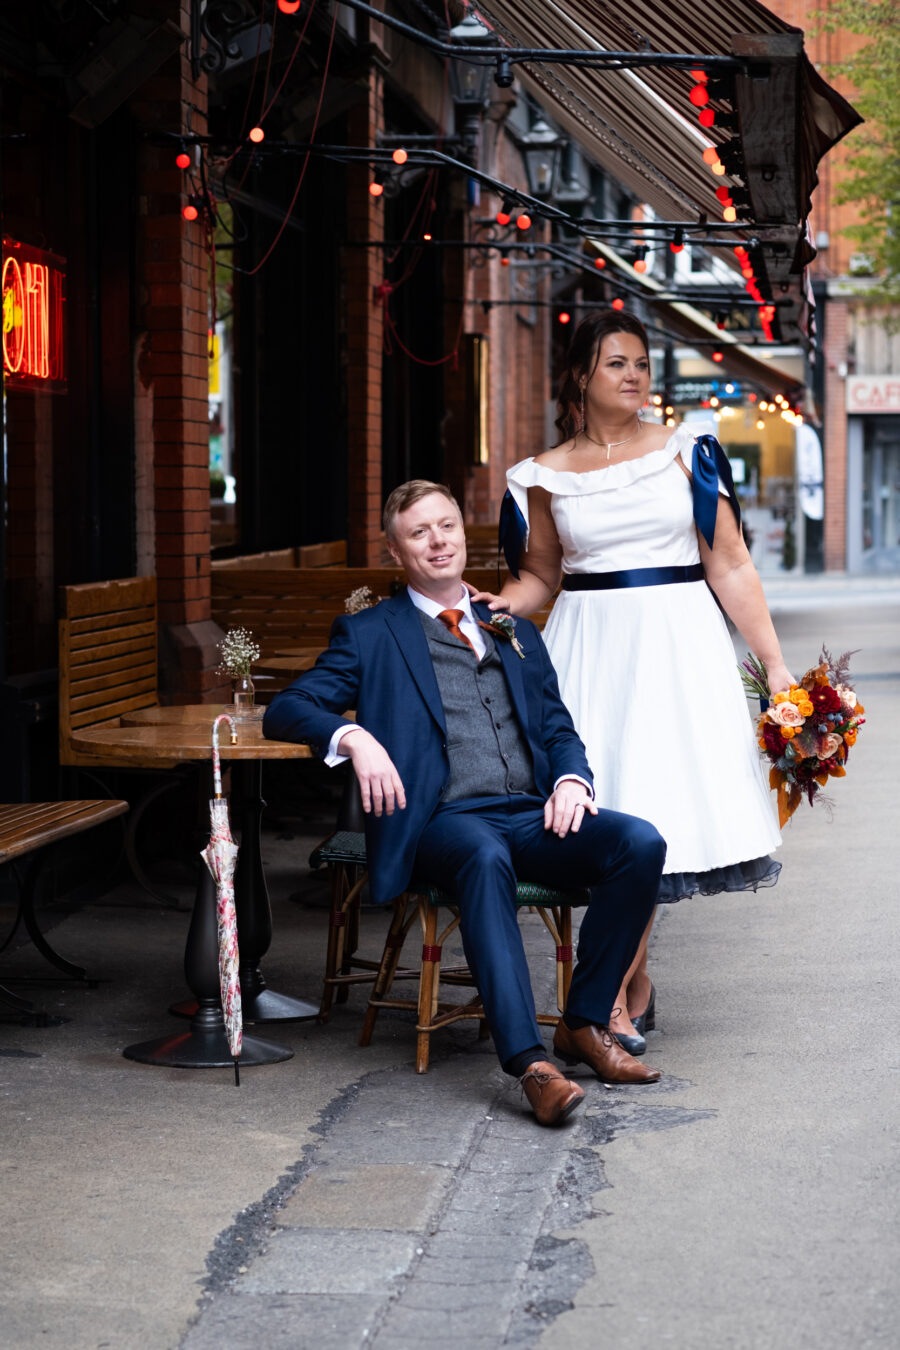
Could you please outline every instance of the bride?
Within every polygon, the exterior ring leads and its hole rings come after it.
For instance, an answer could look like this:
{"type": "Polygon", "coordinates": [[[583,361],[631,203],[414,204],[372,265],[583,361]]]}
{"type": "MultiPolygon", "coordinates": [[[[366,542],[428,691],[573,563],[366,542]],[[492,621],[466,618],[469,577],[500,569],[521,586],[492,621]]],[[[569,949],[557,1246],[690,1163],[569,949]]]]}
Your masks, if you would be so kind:
{"type": "MultiPolygon", "coordinates": [[[[792,684],[758,578],[741,533],[740,513],[726,456],[713,437],[684,424],[674,430],[641,422],[639,411],[648,399],[651,378],[648,342],[642,323],[626,313],[603,309],[587,317],[574,333],[559,391],[558,445],[509,469],[500,531],[511,574],[499,596],[478,595],[493,607],[526,616],[543,607],[563,582],[543,635],[559,678],[560,690],[588,752],[598,805],[648,818],[667,840],[667,857],[659,901],[666,904],[696,893],[711,894],[775,884],[781,866],[767,855],[781,843],[728,632],[716,598],[767,669],[773,694],[792,684]]],[[[625,980],[611,1029],[632,1054],[645,1050],[644,1032],[655,1025],[655,992],[647,971],[647,948],[652,919],[625,980]]]]}

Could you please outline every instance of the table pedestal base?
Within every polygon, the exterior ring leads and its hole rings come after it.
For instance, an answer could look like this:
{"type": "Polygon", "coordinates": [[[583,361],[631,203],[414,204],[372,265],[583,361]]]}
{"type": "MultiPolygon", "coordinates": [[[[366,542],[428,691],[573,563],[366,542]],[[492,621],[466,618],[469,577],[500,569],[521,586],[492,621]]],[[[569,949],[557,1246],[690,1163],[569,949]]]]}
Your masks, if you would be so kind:
{"type": "MultiPolygon", "coordinates": [[[[231,1067],[234,1063],[228,1044],[221,1009],[216,1006],[197,1010],[190,1029],[174,1036],[163,1037],[129,1046],[123,1050],[124,1057],[143,1063],[180,1068],[204,1068],[231,1067]]],[[[292,1058],[295,1053],[291,1048],[259,1038],[244,1035],[239,1062],[240,1066],[254,1066],[279,1062],[292,1058]]]]}

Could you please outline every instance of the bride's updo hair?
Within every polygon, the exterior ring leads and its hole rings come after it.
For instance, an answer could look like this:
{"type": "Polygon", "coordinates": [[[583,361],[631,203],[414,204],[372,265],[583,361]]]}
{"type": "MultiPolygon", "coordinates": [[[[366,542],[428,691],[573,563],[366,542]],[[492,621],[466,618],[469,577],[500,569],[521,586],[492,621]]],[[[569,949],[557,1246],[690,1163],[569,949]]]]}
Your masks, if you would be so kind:
{"type": "Polygon", "coordinates": [[[583,378],[589,382],[597,365],[603,340],[612,333],[623,332],[636,336],[641,342],[649,359],[649,345],[646,331],[642,323],[633,315],[609,308],[590,312],[578,325],[573,334],[567,353],[565,366],[559,382],[557,398],[558,416],[555,421],[559,434],[558,445],[572,438],[583,429],[581,414],[582,394],[579,383],[583,378]]]}

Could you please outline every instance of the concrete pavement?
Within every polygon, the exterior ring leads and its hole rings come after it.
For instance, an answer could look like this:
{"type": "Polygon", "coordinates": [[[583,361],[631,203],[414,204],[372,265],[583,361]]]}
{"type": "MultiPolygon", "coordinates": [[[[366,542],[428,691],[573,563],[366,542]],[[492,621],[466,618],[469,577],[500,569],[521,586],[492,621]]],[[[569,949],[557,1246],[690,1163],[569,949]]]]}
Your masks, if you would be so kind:
{"type": "MultiPolygon", "coordinates": [[[[414,1036],[408,1015],[382,1013],[371,1048],[356,1048],[364,996],[359,989],[325,1028],[303,1023],[264,1030],[296,1048],[293,1061],[246,1072],[237,1091],[227,1071],[161,1071],[122,1060],[121,1046],[169,1028],[166,1006],[177,995],[186,916],[159,910],[129,885],[66,917],[53,932],[57,947],[111,977],[95,991],[43,992],[51,1012],[72,1020],[43,1029],[0,1022],[3,1164],[0,1224],[5,1252],[0,1345],[151,1350],[338,1347],[484,1346],[792,1350],[893,1346],[899,1342],[897,1194],[898,1018],[894,971],[898,952],[896,770],[900,741],[900,578],[863,586],[829,577],[767,584],[790,666],[798,673],[826,646],[862,648],[851,667],[869,719],[846,780],[833,787],[834,813],[802,807],[785,833],[780,884],[755,896],[697,898],[662,912],[652,952],[659,1016],[646,1057],[666,1075],[658,1086],[609,1090],[586,1078],[586,1108],[562,1131],[538,1129],[469,1023],[436,1037],[430,1072],[413,1073],[414,1036]]],[[[302,875],[308,848],[328,825],[309,816],[264,836],[277,933],[263,968],[273,988],[317,995],[324,940],[322,886],[302,875]],[[307,905],[289,900],[302,879],[307,905]]],[[[548,999],[554,964],[537,918],[525,918],[536,984],[548,999]]],[[[2,970],[44,970],[27,946],[4,958],[2,970]]],[[[384,916],[366,914],[365,931],[377,949],[384,916]]]]}

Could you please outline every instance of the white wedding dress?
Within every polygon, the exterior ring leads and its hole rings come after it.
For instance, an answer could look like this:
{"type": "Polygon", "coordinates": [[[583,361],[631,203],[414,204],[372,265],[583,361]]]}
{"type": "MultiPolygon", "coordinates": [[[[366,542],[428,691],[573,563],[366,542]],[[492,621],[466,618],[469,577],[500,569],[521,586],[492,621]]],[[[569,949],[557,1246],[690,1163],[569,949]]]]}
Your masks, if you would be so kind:
{"type": "MultiPolygon", "coordinates": [[[[561,693],[587,749],[599,805],[650,819],[668,842],[661,902],[698,892],[713,893],[774,884],[781,866],[766,856],[781,840],[728,630],[710,589],[701,581],[634,588],[560,592],[543,633],[558,676],[561,693]]],[[[662,448],[632,461],[585,473],[550,470],[527,458],[508,471],[509,491],[528,522],[527,488],[539,485],[552,495],[552,513],[563,551],[563,574],[610,572],[636,568],[697,564],[700,560],[690,481],[676,461],[679,454],[689,471],[697,427],[681,425],[662,448]]]]}

